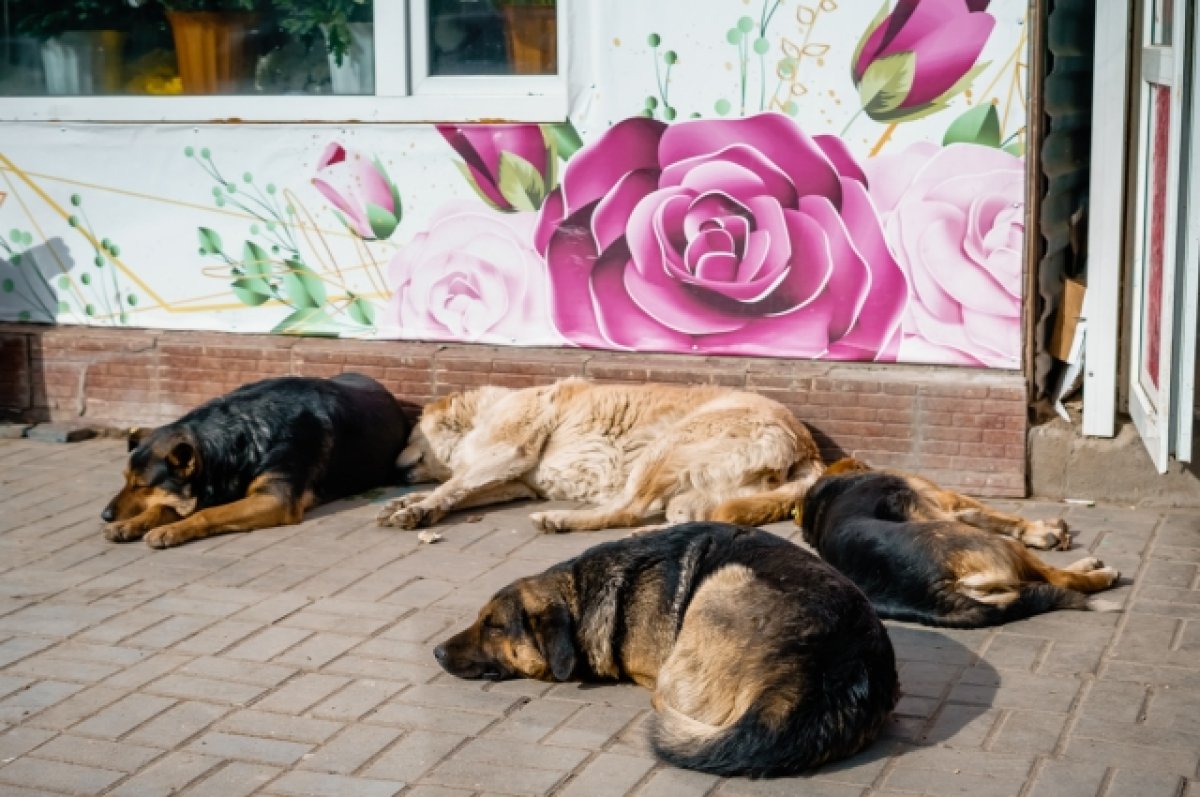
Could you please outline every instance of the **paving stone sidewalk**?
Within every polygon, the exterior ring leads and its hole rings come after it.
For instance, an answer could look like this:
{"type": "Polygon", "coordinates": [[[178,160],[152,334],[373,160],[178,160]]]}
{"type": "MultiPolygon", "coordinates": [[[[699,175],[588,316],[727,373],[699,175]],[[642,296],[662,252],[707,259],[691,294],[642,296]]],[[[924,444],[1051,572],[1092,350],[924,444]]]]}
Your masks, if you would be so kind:
{"type": "MultiPolygon", "coordinates": [[[[1125,574],[1112,597],[1126,605],[1122,614],[1062,612],[983,631],[943,631],[889,623],[905,694],[883,738],[858,756],[799,779],[721,779],[656,764],[644,741],[650,694],[634,685],[587,686],[460,681],[439,671],[430,653],[434,643],[467,621],[493,590],[619,533],[540,536],[526,522],[527,507],[514,506],[452,517],[438,545],[420,545],[414,533],[378,529],[373,519],[379,504],[397,490],[321,508],[300,526],[221,537],[166,551],[104,541],[98,514],[119,483],[124,444],[109,439],[66,445],[0,440],[0,795],[382,795],[557,794],[574,795],[973,795],[1200,797],[1200,516],[1186,512],[1014,502],[1005,504],[1035,517],[1065,515],[1078,536],[1074,550],[1047,555],[1056,564],[1094,553],[1125,574]]],[[[796,529],[781,523],[772,530],[793,537],[796,529]]]]}

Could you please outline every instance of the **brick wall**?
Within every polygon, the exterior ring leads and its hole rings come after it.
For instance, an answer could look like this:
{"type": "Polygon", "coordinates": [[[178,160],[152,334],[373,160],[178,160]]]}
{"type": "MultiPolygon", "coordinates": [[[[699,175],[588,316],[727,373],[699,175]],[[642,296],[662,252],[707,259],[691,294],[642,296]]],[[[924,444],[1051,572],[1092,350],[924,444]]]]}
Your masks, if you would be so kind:
{"type": "Polygon", "coordinates": [[[713,383],[754,390],[779,400],[810,426],[827,457],[850,453],[874,464],[918,472],[946,486],[979,495],[1024,496],[1026,408],[1024,381],[1019,373],[911,366],[881,366],[724,357],[698,357],[382,341],[361,341],[213,333],[0,325],[0,411],[32,420],[84,420],[103,426],[147,425],[171,420],[202,401],[249,381],[273,375],[331,375],[352,369],[375,377],[402,398],[421,403],[439,395],[484,384],[523,387],[577,374],[599,381],[713,383]]]}

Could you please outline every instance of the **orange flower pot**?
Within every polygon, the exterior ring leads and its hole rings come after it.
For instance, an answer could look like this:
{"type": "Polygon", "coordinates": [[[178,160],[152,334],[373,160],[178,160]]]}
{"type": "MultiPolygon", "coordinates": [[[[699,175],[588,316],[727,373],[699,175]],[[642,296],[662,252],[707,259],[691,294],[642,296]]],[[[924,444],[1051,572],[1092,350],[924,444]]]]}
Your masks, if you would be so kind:
{"type": "Polygon", "coordinates": [[[185,94],[225,94],[236,93],[249,75],[252,59],[250,48],[249,33],[257,18],[254,14],[238,12],[182,11],[168,11],[167,16],[172,30],[180,76],[185,94]]]}

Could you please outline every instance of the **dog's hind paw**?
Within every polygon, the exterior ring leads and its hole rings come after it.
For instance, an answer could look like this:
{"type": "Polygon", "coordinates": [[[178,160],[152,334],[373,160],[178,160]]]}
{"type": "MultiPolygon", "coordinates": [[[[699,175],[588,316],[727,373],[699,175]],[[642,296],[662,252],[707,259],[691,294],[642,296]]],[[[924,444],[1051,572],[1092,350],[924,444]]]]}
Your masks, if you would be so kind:
{"type": "Polygon", "coordinates": [[[1043,550],[1049,550],[1053,549],[1066,550],[1070,548],[1071,536],[1066,522],[1060,518],[1053,520],[1041,520],[1029,522],[1021,534],[1021,541],[1027,546],[1043,550]]]}
{"type": "Polygon", "coordinates": [[[163,549],[180,545],[189,540],[191,536],[181,529],[174,527],[181,524],[170,524],[150,530],[144,537],[146,544],[155,549],[163,549]]]}
{"type": "Polygon", "coordinates": [[[531,513],[529,516],[532,523],[539,532],[547,534],[553,534],[570,530],[562,511],[550,511],[531,513]]]}
{"type": "Polygon", "coordinates": [[[389,521],[403,510],[419,502],[428,496],[429,492],[413,492],[387,501],[377,514],[377,520],[380,526],[394,526],[395,524],[389,521]]]}

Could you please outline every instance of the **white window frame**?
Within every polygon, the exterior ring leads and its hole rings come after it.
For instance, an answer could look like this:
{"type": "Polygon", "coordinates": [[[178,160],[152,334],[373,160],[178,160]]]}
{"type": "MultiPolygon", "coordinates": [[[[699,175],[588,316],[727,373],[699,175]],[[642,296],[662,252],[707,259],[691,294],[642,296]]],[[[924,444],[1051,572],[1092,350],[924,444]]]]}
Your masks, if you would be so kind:
{"type": "Polygon", "coordinates": [[[524,122],[561,122],[567,118],[568,28],[573,0],[557,0],[557,74],[552,76],[469,76],[441,77],[428,75],[427,0],[375,0],[375,95],[319,95],[74,96],[0,97],[0,121],[67,122],[163,122],[167,123],[264,122],[376,123],[501,121],[524,122]],[[401,41],[402,46],[379,46],[384,39],[401,41]]]}

